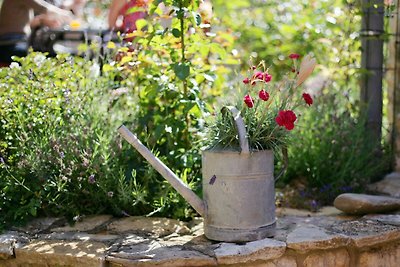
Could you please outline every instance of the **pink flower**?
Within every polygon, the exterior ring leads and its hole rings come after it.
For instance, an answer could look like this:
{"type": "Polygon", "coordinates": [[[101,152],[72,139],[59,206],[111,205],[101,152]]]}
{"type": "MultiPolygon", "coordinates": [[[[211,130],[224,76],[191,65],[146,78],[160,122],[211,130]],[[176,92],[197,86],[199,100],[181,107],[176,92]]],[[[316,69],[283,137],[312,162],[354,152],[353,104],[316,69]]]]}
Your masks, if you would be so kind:
{"type": "Polygon", "coordinates": [[[243,83],[245,84],[249,84],[250,83],[250,79],[249,78],[245,78],[244,80],[243,78],[243,83]]]}
{"type": "Polygon", "coordinates": [[[272,79],[272,75],[271,75],[266,72],[265,72],[264,76],[264,80],[266,83],[271,81],[272,79]]]}
{"type": "Polygon", "coordinates": [[[263,101],[267,101],[269,99],[269,95],[268,92],[267,92],[263,89],[259,91],[259,98],[263,100],[263,101]]]}
{"type": "Polygon", "coordinates": [[[275,120],[279,126],[283,126],[288,130],[292,130],[294,127],[294,122],[295,122],[297,118],[295,114],[292,110],[283,110],[279,111],[278,115],[275,120]]]}
{"type": "Polygon", "coordinates": [[[295,53],[293,53],[289,55],[289,58],[293,59],[297,59],[300,58],[300,55],[295,53]]]}
{"type": "Polygon", "coordinates": [[[259,71],[254,74],[254,78],[258,79],[263,80],[264,76],[264,73],[259,71]]]}
{"type": "Polygon", "coordinates": [[[249,95],[245,95],[244,100],[244,101],[247,106],[247,107],[252,108],[254,106],[254,102],[251,96],[249,95]]]}
{"type": "Polygon", "coordinates": [[[311,106],[313,104],[313,100],[310,94],[306,93],[304,93],[302,94],[304,101],[305,101],[307,105],[311,106]]]}

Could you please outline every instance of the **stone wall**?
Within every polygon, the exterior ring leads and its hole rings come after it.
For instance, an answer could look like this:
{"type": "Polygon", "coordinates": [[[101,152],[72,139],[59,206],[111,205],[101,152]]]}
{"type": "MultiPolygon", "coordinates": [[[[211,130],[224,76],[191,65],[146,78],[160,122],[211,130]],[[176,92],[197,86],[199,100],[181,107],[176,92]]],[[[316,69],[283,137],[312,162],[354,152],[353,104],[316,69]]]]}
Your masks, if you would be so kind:
{"type": "Polygon", "coordinates": [[[163,218],[128,217],[120,219],[104,216],[87,217],[73,226],[66,225],[64,221],[54,218],[37,220],[24,228],[13,229],[0,235],[0,267],[78,266],[108,266],[112,267],[145,266],[211,266],[252,267],[378,267],[398,267],[400,262],[400,214],[372,215],[360,217],[349,217],[341,214],[333,208],[329,208],[318,214],[288,210],[279,211],[277,233],[276,237],[240,244],[232,243],[214,242],[206,239],[203,234],[201,218],[188,223],[163,218]]]}

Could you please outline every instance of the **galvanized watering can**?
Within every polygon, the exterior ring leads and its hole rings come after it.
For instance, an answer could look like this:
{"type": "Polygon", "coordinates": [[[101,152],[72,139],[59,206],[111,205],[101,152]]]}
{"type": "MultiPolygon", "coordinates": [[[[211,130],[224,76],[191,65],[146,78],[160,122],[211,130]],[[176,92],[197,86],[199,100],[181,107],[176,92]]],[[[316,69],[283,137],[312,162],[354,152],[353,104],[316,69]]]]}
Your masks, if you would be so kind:
{"type": "Polygon", "coordinates": [[[226,107],[232,114],[237,127],[241,151],[219,150],[212,150],[204,151],[202,155],[202,162],[203,190],[204,200],[200,199],[197,195],[162,162],[155,156],[123,125],[118,130],[121,135],[177,190],[204,219],[204,230],[206,237],[212,240],[231,242],[238,242],[251,241],[273,236],[275,232],[275,218],[274,161],[273,151],[267,150],[250,152],[244,123],[237,109],[233,107],[226,107]]]}

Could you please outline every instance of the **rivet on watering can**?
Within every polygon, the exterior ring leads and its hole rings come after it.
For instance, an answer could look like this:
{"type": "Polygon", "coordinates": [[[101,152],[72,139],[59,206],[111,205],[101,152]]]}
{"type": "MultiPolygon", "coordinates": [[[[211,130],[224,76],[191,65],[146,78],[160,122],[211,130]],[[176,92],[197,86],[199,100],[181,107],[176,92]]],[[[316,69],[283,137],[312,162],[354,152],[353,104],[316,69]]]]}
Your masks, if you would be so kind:
{"type": "Polygon", "coordinates": [[[213,175],[210,180],[209,183],[211,185],[213,185],[214,184],[216,179],[216,175],[213,175]]]}

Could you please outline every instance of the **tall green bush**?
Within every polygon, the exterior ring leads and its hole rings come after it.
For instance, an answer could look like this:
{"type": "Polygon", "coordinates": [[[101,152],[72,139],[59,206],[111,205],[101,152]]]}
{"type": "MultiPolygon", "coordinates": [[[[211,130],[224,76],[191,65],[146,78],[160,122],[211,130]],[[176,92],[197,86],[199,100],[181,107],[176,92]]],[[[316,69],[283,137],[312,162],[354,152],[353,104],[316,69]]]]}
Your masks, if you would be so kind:
{"type": "Polygon", "coordinates": [[[341,1],[337,0],[317,1],[254,1],[213,1],[217,19],[215,23],[230,29],[235,37],[235,47],[242,56],[243,66],[250,55],[271,62],[271,71],[275,80],[279,80],[279,70],[288,70],[288,66],[283,63],[290,53],[314,54],[319,64],[315,72],[315,79],[305,85],[314,97],[314,107],[304,111],[294,132],[293,144],[289,149],[289,167],[286,177],[280,184],[283,188],[290,182],[294,191],[303,196],[298,200],[305,202],[312,200],[320,205],[331,204],[337,194],[347,191],[362,191],[370,180],[382,175],[387,168],[388,152],[384,144],[382,153],[377,153],[369,144],[368,134],[364,129],[365,115],[359,106],[359,80],[363,71],[360,67],[361,53],[359,34],[361,22],[360,2],[351,0],[341,1]]]}

